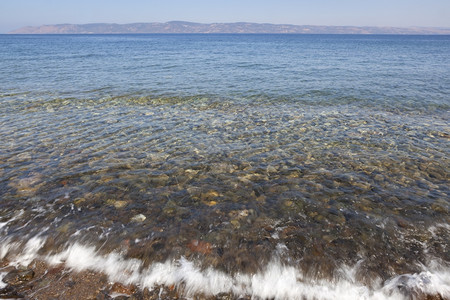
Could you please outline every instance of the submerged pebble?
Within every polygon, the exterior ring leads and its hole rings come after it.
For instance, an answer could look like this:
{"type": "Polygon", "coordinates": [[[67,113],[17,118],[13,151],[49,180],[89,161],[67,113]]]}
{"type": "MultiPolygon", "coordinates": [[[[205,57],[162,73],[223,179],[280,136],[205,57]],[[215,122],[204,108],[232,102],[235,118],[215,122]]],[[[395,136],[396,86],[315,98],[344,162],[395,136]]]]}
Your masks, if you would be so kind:
{"type": "Polygon", "coordinates": [[[140,214],[133,216],[131,219],[132,222],[142,222],[146,220],[146,216],[143,215],[143,214],[140,214]]]}
{"type": "Polygon", "coordinates": [[[10,285],[19,285],[31,280],[34,276],[35,274],[33,270],[29,269],[25,270],[15,269],[6,274],[3,278],[2,281],[10,285]]]}

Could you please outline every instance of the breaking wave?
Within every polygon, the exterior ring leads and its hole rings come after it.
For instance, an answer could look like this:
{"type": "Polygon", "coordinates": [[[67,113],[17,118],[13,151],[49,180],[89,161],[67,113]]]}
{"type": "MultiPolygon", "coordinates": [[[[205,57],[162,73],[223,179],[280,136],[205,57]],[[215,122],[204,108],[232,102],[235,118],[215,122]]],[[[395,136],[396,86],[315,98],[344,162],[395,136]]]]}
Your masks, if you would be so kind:
{"type": "MultiPolygon", "coordinates": [[[[231,293],[237,296],[248,295],[257,299],[413,299],[418,295],[440,295],[445,299],[450,298],[450,268],[433,259],[428,266],[423,266],[423,272],[412,274],[402,274],[383,282],[378,278],[374,278],[370,285],[359,282],[356,278],[359,263],[353,266],[341,266],[337,276],[332,279],[315,279],[309,278],[294,266],[287,265],[280,262],[276,254],[272,259],[261,271],[254,274],[247,274],[237,273],[232,275],[212,268],[201,269],[196,262],[183,257],[163,262],[154,263],[146,268],[139,259],[126,259],[117,251],[102,256],[96,248],[76,242],[67,246],[62,252],[45,255],[40,255],[39,251],[45,243],[46,237],[35,236],[23,244],[19,242],[11,242],[7,239],[3,240],[0,247],[0,259],[7,257],[11,265],[28,265],[35,259],[44,261],[51,265],[65,264],[64,266],[76,272],[87,270],[99,272],[107,275],[110,281],[126,284],[134,284],[141,288],[147,288],[151,290],[159,286],[174,286],[184,295],[188,297],[200,294],[212,296],[222,293],[231,293]]],[[[5,273],[0,273],[0,277],[4,277],[5,273]]]]}

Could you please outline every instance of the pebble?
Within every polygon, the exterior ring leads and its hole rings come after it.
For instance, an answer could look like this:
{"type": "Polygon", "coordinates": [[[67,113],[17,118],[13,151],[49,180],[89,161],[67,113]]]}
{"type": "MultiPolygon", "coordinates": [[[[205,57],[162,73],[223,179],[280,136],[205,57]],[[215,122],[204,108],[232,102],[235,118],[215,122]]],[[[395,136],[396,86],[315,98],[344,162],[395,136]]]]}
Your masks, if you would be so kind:
{"type": "Polygon", "coordinates": [[[239,220],[235,219],[231,220],[230,222],[233,226],[234,228],[238,229],[240,228],[240,224],[239,220]]]}
{"type": "Polygon", "coordinates": [[[110,205],[114,206],[117,210],[118,209],[125,207],[128,203],[128,201],[120,200],[109,199],[105,202],[109,205],[110,205]]]}
{"type": "Polygon", "coordinates": [[[1,288],[0,291],[0,299],[20,299],[25,298],[25,296],[16,291],[13,286],[8,286],[4,288],[1,288]]]}
{"type": "Polygon", "coordinates": [[[205,199],[216,198],[220,196],[220,193],[214,190],[210,190],[210,191],[201,194],[201,199],[205,199]]]}
{"type": "Polygon", "coordinates": [[[168,200],[163,208],[163,213],[169,216],[180,216],[189,214],[190,211],[187,208],[179,206],[176,202],[172,200],[168,200]]]}
{"type": "Polygon", "coordinates": [[[447,211],[449,210],[445,208],[445,205],[442,205],[434,203],[434,204],[431,205],[431,209],[435,211],[441,213],[446,214],[450,213],[447,211]]]}
{"type": "Polygon", "coordinates": [[[242,210],[239,212],[239,216],[242,217],[247,217],[249,214],[250,213],[249,210],[248,210],[244,209],[246,210],[242,210]]]}
{"type": "Polygon", "coordinates": [[[152,176],[150,179],[150,183],[158,187],[167,185],[167,184],[169,180],[170,179],[168,175],[164,174],[160,174],[162,175],[152,176]]]}
{"type": "Polygon", "coordinates": [[[142,222],[146,220],[146,216],[143,215],[143,214],[140,214],[133,216],[131,219],[132,222],[142,222]]]}
{"type": "Polygon", "coordinates": [[[399,216],[398,215],[395,219],[396,222],[398,226],[402,228],[406,228],[411,227],[408,221],[405,219],[399,216]]]}
{"type": "Polygon", "coordinates": [[[135,293],[137,291],[137,287],[133,285],[126,285],[119,283],[115,282],[110,288],[111,292],[121,294],[131,295],[135,293]]]}
{"type": "Polygon", "coordinates": [[[206,202],[206,205],[210,206],[214,206],[217,205],[217,202],[212,200],[213,201],[206,202]]]}
{"type": "Polygon", "coordinates": [[[374,178],[376,181],[384,181],[384,176],[380,174],[376,174],[374,178]]]}
{"type": "Polygon", "coordinates": [[[78,197],[80,198],[76,198],[73,202],[76,206],[80,206],[82,203],[86,201],[86,199],[84,198],[78,197]]]}
{"type": "Polygon", "coordinates": [[[190,243],[186,246],[193,252],[195,252],[200,253],[206,255],[211,254],[213,248],[211,244],[207,242],[194,239],[196,240],[191,240],[190,243]]]}
{"type": "Polygon", "coordinates": [[[287,207],[292,207],[294,203],[292,200],[286,200],[285,202],[284,200],[284,205],[287,207]]]}
{"type": "Polygon", "coordinates": [[[256,198],[256,201],[262,204],[266,203],[266,196],[262,195],[260,195],[260,196],[256,198]]]}
{"type": "Polygon", "coordinates": [[[25,270],[14,269],[5,275],[2,281],[11,285],[19,285],[32,279],[33,279],[34,275],[35,274],[33,270],[29,269],[25,270]]]}
{"type": "Polygon", "coordinates": [[[273,166],[269,165],[268,167],[267,165],[266,172],[269,173],[276,173],[277,171],[277,169],[273,166]]]}

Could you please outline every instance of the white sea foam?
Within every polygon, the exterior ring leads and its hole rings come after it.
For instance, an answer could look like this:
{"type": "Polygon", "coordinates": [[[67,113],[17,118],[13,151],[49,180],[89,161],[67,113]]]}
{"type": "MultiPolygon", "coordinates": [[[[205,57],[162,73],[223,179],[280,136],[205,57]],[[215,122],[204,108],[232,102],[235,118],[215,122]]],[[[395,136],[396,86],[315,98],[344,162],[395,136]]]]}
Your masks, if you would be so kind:
{"type": "Polygon", "coordinates": [[[437,232],[439,229],[440,228],[447,230],[445,231],[450,231],[450,224],[444,223],[438,223],[433,226],[429,227],[429,231],[435,238],[437,234],[437,232]]]}
{"type": "Polygon", "coordinates": [[[0,230],[5,226],[6,226],[8,222],[0,222],[0,230]]]}
{"type": "Polygon", "coordinates": [[[7,284],[2,281],[4,277],[7,273],[5,272],[0,272],[0,289],[1,289],[7,286],[7,284]]]}
{"type": "Polygon", "coordinates": [[[0,222],[0,230],[4,229],[2,228],[4,227],[9,223],[13,222],[14,220],[18,219],[23,215],[24,211],[25,210],[20,210],[19,212],[15,214],[12,218],[5,222],[0,222]]]}
{"type": "Polygon", "coordinates": [[[108,275],[110,280],[130,284],[135,284],[141,287],[156,288],[157,285],[178,286],[187,297],[200,293],[211,295],[230,292],[236,295],[249,295],[255,298],[268,299],[405,299],[409,297],[402,294],[399,288],[409,291],[433,294],[439,293],[445,298],[450,298],[450,268],[444,264],[436,262],[432,263],[420,273],[400,275],[385,282],[376,282],[370,287],[363,285],[354,278],[359,264],[352,267],[342,266],[339,278],[332,280],[315,280],[308,278],[299,270],[292,266],[284,265],[275,258],[261,272],[254,274],[239,274],[231,275],[212,268],[202,270],[192,261],[182,258],[175,260],[169,260],[163,263],[155,263],[144,269],[141,260],[133,259],[126,259],[118,253],[110,253],[106,255],[99,254],[95,247],[84,246],[76,242],[68,246],[63,252],[42,256],[37,254],[45,242],[45,238],[37,236],[30,239],[18,254],[14,255],[10,252],[19,250],[17,243],[10,243],[6,239],[2,241],[0,249],[0,257],[7,255],[14,257],[14,262],[26,264],[35,258],[44,260],[51,264],[64,264],[75,271],[90,270],[101,272],[108,275]]]}

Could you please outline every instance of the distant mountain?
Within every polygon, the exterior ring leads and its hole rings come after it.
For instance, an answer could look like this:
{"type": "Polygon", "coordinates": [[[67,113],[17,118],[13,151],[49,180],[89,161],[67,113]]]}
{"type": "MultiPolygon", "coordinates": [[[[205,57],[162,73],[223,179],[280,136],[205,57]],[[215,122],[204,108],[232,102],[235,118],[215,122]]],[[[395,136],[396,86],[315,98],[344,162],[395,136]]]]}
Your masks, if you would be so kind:
{"type": "Polygon", "coordinates": [[[248,23],[244,22],[232,23],[214,23],[208,24],[177,21],[173,21],[165,23],[142,23],[122,24],[104,23],[82,24],[81,25],[73,24],[44,25],[36,27],[25,27],[9,32],[11,34],[119,34],[124,33],[128,34],[133,33],[254,33],[295,34],[450,34],[450,28],[410,27],[401,28],[397,27],[367,27],[345,26],[318,26],[300,25],[257,23],[248,23]]]}

